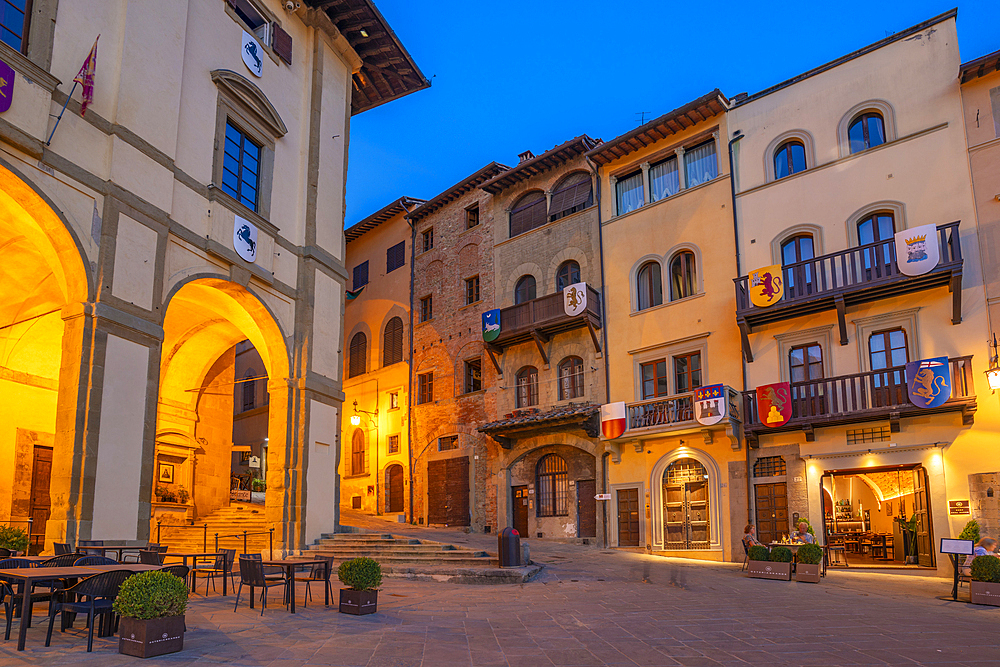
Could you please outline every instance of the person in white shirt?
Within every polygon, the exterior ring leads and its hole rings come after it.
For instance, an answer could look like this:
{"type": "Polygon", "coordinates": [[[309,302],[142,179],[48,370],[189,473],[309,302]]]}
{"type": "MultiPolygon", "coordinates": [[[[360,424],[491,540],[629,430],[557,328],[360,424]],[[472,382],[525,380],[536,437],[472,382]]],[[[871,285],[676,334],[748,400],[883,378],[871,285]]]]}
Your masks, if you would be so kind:
{"type": "Polygon", "coordinates": [[[798,526],[798,532],[792,535],[793,542],[814,544],[815,540],[814,536],[808,532],[809,523],[805,522],[800,522],[798,526]]]}

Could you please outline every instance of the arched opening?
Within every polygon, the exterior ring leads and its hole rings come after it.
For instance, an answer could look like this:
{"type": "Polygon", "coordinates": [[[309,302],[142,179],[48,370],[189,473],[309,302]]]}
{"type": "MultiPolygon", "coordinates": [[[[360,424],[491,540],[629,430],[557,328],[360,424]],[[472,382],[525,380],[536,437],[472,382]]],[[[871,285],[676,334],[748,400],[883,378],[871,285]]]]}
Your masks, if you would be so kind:
{"type": "MultiPolygon", "coordinates": [[[[261,302],[244,287],[220,278],[200,278],[184,284],[170,298],[164,319],[157,417],[157,441],[154,459],[153,522],[161,522],[159,540],[165,543],[184,540],[184,530],[167,528],[191,519],[210,523],[210,532],[234,533],[237,519],[250,532],[262,532],[281,520],[285,488],[286,409],[288,358],[284,338],[275,320],[261,302]],[[189,444],[178,447],[177,434],[189,444]]],[[[234,538],[220,540],[220,547],[234,547],[234,538]]],[[[261,535],[257,544],[268,542],[261,535]]]]}
{"type": "Polygon", "coordinates": [[[664,472],[662,477],[664,512],[664,545],[666,549],[708,549],[711,543],[711,532],[709,508],[708,475],[703,465],[693,458],[681,458],[671,463],[664,472]]]}
{"type": "Polygon", "coordinates": [[[573,260],[568,260],[560,265],[557,271],[556,289],[559,293],[565,288],[581,281],[581,273],[579,264],[573,260]]]}
{"type": "Polygon", "coordinates": [[[520,304],[532,300],[536,298],[536,281],[533,275],[525,275],[520,278],[515,285],[514,298],[514,304],[520,304]]]}
{"type": "Polygon", "coordinates": [[[517,409],[530,407],[538,404],[539,399],[538,386],[538,372],[536,367],[532,366],[526,366],[519,370],[516,376],[516,405],[517,409]]]}
{"type": "Polygon", "coordinates": [[[398,464],[392,464],[386,469],[384,477],[385,481],[385,511],[388,513],[396,513],[404,511],[404,494],[403,467],[398,464]]]}
{"type": "Polygon", "coordinates": [[[69,472],[73,466],[75,434],[73,428],[57,429],[57,414],[76,414],[79,388],[62,368],[80,367],[79,359],[64,358],[66,354],[81,356],[80,344],[84,335],[83,318],[64,319],[67,305],[88,301],[89,293],[86,269],[75,240],[58,215],[23,180],[0,166],[0,351],[0,457],[7,463],[0,467],[0,522],[27,531],[32,518],[30,552],[37,553],[44,547],[47,530],[53,533],[49,541],[65,538],[66,522],[80,510],[65,506],[71,500],[69,472]],[[56,505],[61,497],[63,516],[49,524],[59,514],[56,505]]]}
{"type": "Polygon", "coordinates": [[[644,264],[639,270],[637,276],[637,282],[638,310],[642,310],[662,304],[662,294],[661,273],[660,264],[655,261],[651,261],[644,264]]]}

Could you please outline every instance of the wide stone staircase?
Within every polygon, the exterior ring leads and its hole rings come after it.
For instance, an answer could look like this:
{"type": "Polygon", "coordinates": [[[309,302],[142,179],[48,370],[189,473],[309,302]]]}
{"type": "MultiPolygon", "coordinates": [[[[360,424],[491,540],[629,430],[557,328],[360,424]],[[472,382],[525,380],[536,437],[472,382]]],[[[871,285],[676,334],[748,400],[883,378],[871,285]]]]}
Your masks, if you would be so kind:
{"type": "MultiPolygon", "coordinates": [[[[215,536],[219,535],[218,548],[237,549],[237,553],[244,553],[243,531],[247,531],[246,546],[246,553],[266,553],[269,548],[269,537],[266,533],[271,526],[264,520],[264,505],[233,502],[230,506],[218,509],[194,522],[194,526],[178,526],[171,524],[161,524],[159,542],[169,546],[168,553],[197,552],[205,551],[205,537],[207,533],[207,551],[214,552],[216,547],[215,536]]],[[[151,541],[156,541],[156,526],[154,525],[151,535],[151,541]]]]}

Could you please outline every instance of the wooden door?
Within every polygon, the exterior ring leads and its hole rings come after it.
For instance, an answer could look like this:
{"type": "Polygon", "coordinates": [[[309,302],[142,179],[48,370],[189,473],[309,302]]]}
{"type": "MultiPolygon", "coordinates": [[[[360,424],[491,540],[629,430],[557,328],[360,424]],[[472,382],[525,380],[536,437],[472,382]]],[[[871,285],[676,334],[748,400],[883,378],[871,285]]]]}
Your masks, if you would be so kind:
{"type": "Polygon", "coordinates": [[[618,547],[640,546],[639,490],[635,488],[630,489],[617,489],[618,547]]]}
{"type": "Polygon", "coordinates": [[[404,511],[403,469],[401,465],[392,465],[386,470],[385,489],[386,497],[385,501],[386,507],[386,512],[393,513],[404,511]]]}
{"type": "Polygon", "coordinates": [[[596,480],[578,480],[576,484],[577,494],[578,526],[578,537],[596,537],[596,480]]]}
{"type": "Polygon", "coordinates": [[[469,510],[469,457],[459,457],[428,462],[428,523],[461,526],[468,526],[471,522],[469,510]]]}
{"type": "Polygon", "coordinates": [[[919,565],[930,567],[934,567],[934,555],[931,519],[929,504],[926,472],[923,467],[918,467],[912,471],[914,491],[914,514],[917,520],[916,529],[917,552],[919,565]]]}
{"type": "Polygon", "coordinates": [[[528,486],[512,486],[512,505],[513,527],[523,539],[528,537],[528,523],[529,501],[528,486]]]}
{"type": "Polygon", "coordinates": [[[688,548],[707,548],[710,544],[710,527],[708,505],[708,489],[706,481],[688,482],[686,486],[686,493],[688,528],[688,548]]]}
{"type": "MultiPolygon", "coordinates": [[[[33,460],[29,512],[29,516],[33,519],[32,526],[32,547],[44,545],[46,527],[46,523],[50,515],[51,502],[49,493],[52,462],[52,449],[35,445],[33,449],[33,460]]],[[[30,547],[30,551],[39,551],[30,547]]]]}
{"type": "Polygon", "coordinates": [[[665,484],[663,488],[664,516],[664,545],[666,549],[682,549],[686,547],[685,513],[684,502],[684,488],[682,484],[671,485],[665,484]]]}
{"type": "Polygon", "coordinates": [[[765,544],[778,540],[781,536],[789,533],[787,502],[787,487],[785,482],[768,484],[755,484],[757,535],[759,540],[765,544]]]}

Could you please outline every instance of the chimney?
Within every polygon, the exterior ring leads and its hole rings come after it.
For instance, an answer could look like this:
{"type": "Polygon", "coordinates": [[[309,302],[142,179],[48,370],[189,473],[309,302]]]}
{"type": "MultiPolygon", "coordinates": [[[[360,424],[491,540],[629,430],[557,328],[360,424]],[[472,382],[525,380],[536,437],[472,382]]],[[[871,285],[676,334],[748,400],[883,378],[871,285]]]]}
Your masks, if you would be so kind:
{"type": "Polygon", "coordinates": [[[520,164],[535,157],[533,153],[529,150],[519,154],[519,158],[520,164]]]}

